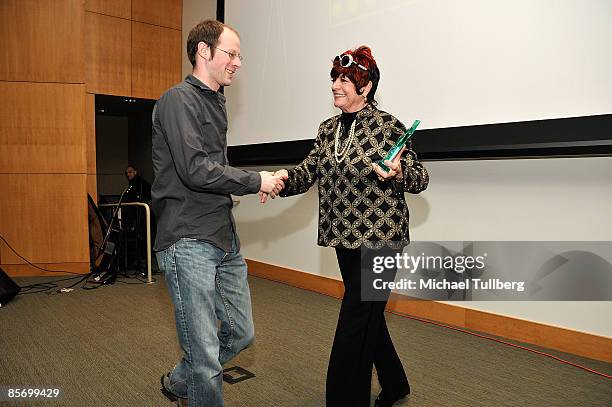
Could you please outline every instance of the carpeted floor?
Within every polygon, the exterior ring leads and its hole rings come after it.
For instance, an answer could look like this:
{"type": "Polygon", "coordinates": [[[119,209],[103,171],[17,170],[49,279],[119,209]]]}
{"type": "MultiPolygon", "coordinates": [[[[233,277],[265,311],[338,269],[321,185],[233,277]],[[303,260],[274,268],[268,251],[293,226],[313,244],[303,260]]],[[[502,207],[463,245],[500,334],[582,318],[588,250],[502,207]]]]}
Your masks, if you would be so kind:
{"type": "MultiPolygon", "coordinates": [[[[54,292],[19,296],[0,310],[0,386],[60,388],[62,393],[59,400],[38,402],[34,405],[69,406],[171,406],[159,391],[159,376],[173,366],[179,356],[171,305],[162,277],[158,275],[158,281],[153,285],[119,283],[94,290],[80,290],[61,294],[54,292]]],[[[437,326],[392,315],[387,315],[390,330],[411,382],[413,394],[397,406],[451,407],[498,406],[561,406],[565,407],[612,406],[612,380],[576,368],[545,357],[437,326]]],[[[315,407],[324,405],[325,373],[340,302],[336,299],[258,278],[250,278],[257,342],[225,367],[237,365],[254,373],[256,377],[234,384],[224,384],[226,406],[315,407]]],[[[569,355],[554,354],[610,374],[612,365],[569,355]]],[[[50,278],[16,279],[21,286],[50,278]]],[[[372,399],[379,392],[378,385],[373,377],[372,399]]],[[[5,405],[21,405],[25,403],[5,403],[5,405]]]]}

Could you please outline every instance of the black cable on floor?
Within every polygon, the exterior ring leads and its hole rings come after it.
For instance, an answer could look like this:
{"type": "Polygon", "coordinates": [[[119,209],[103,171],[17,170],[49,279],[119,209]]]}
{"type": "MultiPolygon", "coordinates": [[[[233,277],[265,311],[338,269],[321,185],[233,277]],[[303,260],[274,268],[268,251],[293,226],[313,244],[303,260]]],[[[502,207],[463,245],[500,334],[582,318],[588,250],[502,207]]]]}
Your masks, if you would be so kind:
{"type": "Polygon", "coordinates": [[[33,267],[43,271],[54,273],[62,273],[73,274],[81,276],[83,274],[64,270],[51,270],[37,266],[21,255],[14,249],[2,235],[0,235],[0,238],[11,250],[14,253],[20,258],[33,267]]]}

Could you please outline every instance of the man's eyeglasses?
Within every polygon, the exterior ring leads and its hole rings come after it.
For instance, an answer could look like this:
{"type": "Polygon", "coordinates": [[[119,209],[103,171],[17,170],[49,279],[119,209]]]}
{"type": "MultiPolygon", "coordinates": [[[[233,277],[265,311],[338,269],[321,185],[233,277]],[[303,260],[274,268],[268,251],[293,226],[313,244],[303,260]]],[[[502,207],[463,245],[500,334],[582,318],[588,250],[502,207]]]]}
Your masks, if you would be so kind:
{"type": "Polygon", "coordinates": [[[232,61],[236,58],[237,58],[241,61],[243,61],[243,56],[239,53],[234,52],[236,51],[229,51],[216,47],[214,47],[214,48],[223,52],[229,55],[231,61],[232,59],[232,61]]]}
{"type": "Polygon", "coordinates": [[[357,65],[357,67],[365,71],[369,70],[364,66],[358,63],[354,60],[352,55],[348,54],[344,54],[342,55],[336,56],[333,61],[335,62],[339,62],[339,63],[342,67],[347,68],[353,65],[353,64],[357,65]]]}

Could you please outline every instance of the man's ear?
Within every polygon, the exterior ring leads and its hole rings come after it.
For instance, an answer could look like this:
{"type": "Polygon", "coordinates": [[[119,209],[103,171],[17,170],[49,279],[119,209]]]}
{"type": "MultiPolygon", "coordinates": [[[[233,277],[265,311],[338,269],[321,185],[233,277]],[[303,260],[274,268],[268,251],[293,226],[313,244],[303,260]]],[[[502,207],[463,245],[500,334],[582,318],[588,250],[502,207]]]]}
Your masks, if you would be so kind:
{"type": "Polygon", "coordinates": [[[198,53],[203,59],[207,60],[209,55],[210,49],[208,45],[204,42],[203,41],[198,43],[198,53]]]}

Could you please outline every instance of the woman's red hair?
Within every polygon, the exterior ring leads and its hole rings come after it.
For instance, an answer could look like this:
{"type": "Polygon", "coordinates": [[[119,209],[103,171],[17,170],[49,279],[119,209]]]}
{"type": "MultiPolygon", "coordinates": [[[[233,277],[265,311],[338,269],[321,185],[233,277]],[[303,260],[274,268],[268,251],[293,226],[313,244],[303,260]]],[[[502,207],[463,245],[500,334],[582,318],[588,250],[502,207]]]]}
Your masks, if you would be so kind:
{"type": "Polygon", "coordinates": [[[347,50],[340,55],[351,55],[354,61],[368,69],[367,71],[362,69],[353,63],[350,67],[342,67],[339,61],[334,60],[330,75],[332,80],[336,80],[341,75],[350,79],[355,86],[358,94],[362,94],[361,89],[365,87],[372,80],[372,88],[368,95],[368,101],[373,101],[373,97],[377,87],[379,78],[379,71],[375,60],[372,55],[371,49],[367,46],[361,46],[353,50],[347,50]]]}

